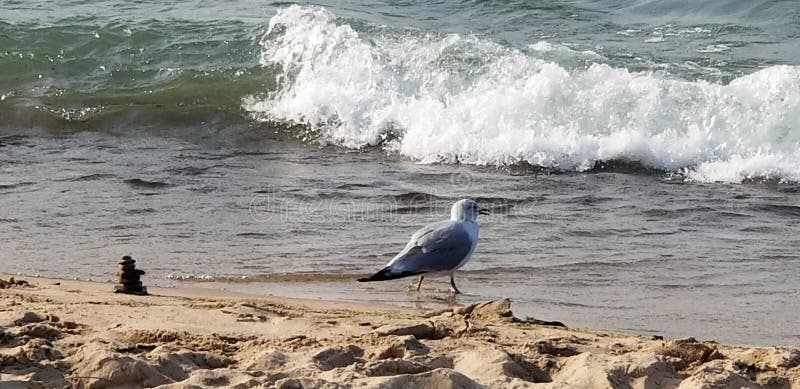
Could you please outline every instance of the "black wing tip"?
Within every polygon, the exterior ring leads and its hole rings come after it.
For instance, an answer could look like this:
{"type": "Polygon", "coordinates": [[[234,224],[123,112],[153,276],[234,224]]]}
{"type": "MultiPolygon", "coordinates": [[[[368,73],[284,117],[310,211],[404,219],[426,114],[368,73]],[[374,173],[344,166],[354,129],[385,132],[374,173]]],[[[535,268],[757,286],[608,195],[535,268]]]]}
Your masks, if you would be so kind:
{"type": "Polygon", "coordinates": [[[411,272],[407,271],[399,273],[391,273],[390,267],[387,267],[369,277],[366,277],[357,279],[358,282],[365,282],[382,281],[395,279],[407,277],[417,275],[425,272],[411,272]]]}
{"type": "Polygon", "coordinates": [[[368,277],[361,278],[356,281],[361,282],[367,282],[380,281],[392,279],[390,274],[391,270],[390,267],[385,267],[376,273],[368,277]]]}

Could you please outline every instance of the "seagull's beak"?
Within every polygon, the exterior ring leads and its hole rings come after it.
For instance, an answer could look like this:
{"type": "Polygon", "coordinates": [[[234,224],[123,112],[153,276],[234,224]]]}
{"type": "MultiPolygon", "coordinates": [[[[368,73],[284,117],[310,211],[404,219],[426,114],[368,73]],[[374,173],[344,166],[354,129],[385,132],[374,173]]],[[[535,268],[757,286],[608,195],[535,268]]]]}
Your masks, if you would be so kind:
{"type": "Polygon", "coordinates": [[[490,214],[488,210],[484,209],[479,209],[479,214],[484,215],[488,215],[490,214]]]}

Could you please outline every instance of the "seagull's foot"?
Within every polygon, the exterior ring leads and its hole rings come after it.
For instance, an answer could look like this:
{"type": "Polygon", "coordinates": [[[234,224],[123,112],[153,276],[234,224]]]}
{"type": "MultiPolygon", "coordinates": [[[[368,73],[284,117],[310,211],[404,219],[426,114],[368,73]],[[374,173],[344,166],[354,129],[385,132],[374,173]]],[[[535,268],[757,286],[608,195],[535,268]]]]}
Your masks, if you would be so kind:
{"type": "Polygon", "coordinates": [[[421,285],[423,280],[424,280],[424,276],[422,275],[420,275],[417,282],[412,284],[409,288],[409,291],[413,290],[412,289],[417,292],[420,292],[421,285]]]}
{"type": "Polygon", "coordinates": [[[451,287],[450,290],[454,295],[461,294],[462,294],[458,288],[457,288],[452,275],[450,277],[450,283],[451,287]]]}

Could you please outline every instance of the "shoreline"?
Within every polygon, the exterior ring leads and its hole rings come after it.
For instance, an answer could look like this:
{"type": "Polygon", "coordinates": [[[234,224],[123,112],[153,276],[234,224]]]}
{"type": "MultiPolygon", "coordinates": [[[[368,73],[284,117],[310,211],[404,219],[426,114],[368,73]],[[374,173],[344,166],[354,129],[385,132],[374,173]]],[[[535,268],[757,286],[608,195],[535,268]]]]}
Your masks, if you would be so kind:
{"type": "Polygon", "coordinates": [[[48,387],[146,387],[179,388],[224,386],[228,387],[325,388],[357,387],[382,388],[430,387],[499,388],[705,388],[714,387],[800,388],[800,349],[783,347],[751,347],[699,342],[693,339],[663,339],[617,332],[539,325],[514,317],[508,299],[428,311],[394,306],[262,296],[205,288],[149,288],[150,296],[137,296],[112,293],[113,285],[108,283],[14,276],[32,284],[0,289],[0,338],[1,388],[28,387],[32,381],[48,387]]]}
{"type": "MultiPolygon", "coordinates": [[[[628,321],[619,319],[617,325],[593,321],[591,309],[584,312],[557,312],[544,306],[531,308],[531,303],[519,302],[515,298],[478,292],[454,296],[448,293],[449,285],[441,279],[429,279],[425,293],[409,293],[404,281],[375,286],[356,283],[351,281],[364,274],[351,274],[330,276],[312,272],[302,272],[242,278],[234,276],[208,279],[200,277],[196,279],[165,279],[147,277],[148,288],[168,291],[185,290],[191,295],[204,296],[208,295],[261,298],[288,302],[293,304],[314,303],[336,304],[357,310],[375,306],[389,310],[415,310],[422,311],[440,309],[462,304],[468,305],[500,297],[509,298],[514,305],[514,313],[521,317],[532,317],[549,321],[561,321],[571,328],[593,331],[612,332],[646,337],[657,336],[668,338],[680,338],[693,337],[704,342],[717,343],[747,347],[800,347],[800,335],[770,339],[762,333],[750,331],[751,336],[742,336],[742,328],[761,328],[756,326],[748,327],[735,321],[732,316],[719,322],[719,326],[711,325],[714,329],[693,327],[681,324],[676,328],[659,327],[627,326],[628,321]]],[[[0,272],[0,277],[19,277],[31,279],[79,281],[114,285],[110,278],[63,279],[40,275],[13,274],[0,272]]],[[[680,314],[699,317],[698,309],[690,309],[680,314]]],[[[636,316],[625,319],[637,320],[636,316]]]]}

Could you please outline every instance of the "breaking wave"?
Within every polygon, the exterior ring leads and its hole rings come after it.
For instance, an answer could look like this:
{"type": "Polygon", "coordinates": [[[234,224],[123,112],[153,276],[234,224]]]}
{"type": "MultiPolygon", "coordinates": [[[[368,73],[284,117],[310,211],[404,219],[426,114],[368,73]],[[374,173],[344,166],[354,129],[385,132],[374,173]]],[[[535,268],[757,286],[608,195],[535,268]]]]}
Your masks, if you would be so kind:
{"type": "Polygon", "coordinates": [[[324,8],[292,6],[276,13],[261,41],[261,64],[277,75],[278,88],[243,98],[243,107],[255,120],[304,126],[317,140],[353,148],[376,146],[425,163],[437,162],[494,165],[525,163],[565,171],[586,171],[603,161],[622,161],[640,164],[648,168],[683,174],[689,180],[736,182],[752,179],[800,180],[800,66],[770,66],[723,84],[681,78],[664,71],[637,72],[609,64],[600,54],[543,41],[518,49],[489,40],[460,34],[436,34],[414,29],[403,30],[374,27],[356,29],[324,8]]]}

